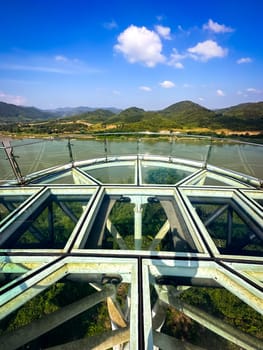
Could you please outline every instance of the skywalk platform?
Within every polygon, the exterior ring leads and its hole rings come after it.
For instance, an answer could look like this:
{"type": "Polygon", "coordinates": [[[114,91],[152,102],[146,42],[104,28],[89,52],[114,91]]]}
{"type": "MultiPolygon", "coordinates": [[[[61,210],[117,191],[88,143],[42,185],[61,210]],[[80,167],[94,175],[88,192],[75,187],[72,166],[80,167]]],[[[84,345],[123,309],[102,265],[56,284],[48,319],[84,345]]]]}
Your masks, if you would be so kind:
{"type": "MultiPolygon", "coordinates": [[[[222,344],[233,344],[238,349],[263,349],[263,194],[260,164],[246,161],[254,145],[236,143],[234,153],[243,161],[244,173],[230,167],[237,161],[225,152],[226,165],[217,166],[213,160],[223,157],[215,146],[215,140],[199,138],[197,157],[192,153],[194,141],[189,144],[190,151],[176,149],[179,135],[169,135],[164,139],[143,140],[144,135],[138,135],[135,141],[115,142],[108,136],[99,141],[57,140],[28,140],[21,143],[4,142],[0,150],[1,177],[0,196],[0,337],[1,349],[94,349],[211,349],[209,338],[223,339],[222,344]],[[57,286],[72,283],[76,286],[88,285],[91,291],[42,315],[13,329],[7,327],[20,311],[32,307],[30,303],[57,286]],[[230,303],[237,301],[237,317],[239,308],[246,307],[248,313],[255,313],[260,329],[249,332],[227,321],[227,317],[194,300],[193,295],[207,296],[219,290],[230,303]],[[66,323],[83,315],[88,319],[95,306],[101,304],[106,305],[108,323],[102,332],[77,339],[75,334],[68,334],[62,344],[55,341],[62,338],[56,332],[66,323]],[[172,310],[192,321],[198,331],[205,328],[211,335],[207,339],[192,342],[175,333],[168,334],[167,316],[172,310]],[[132,151],[123,152],[125,142],[132,143],[132,151]]],[[[257,150],[256,157],[263,158],[263,153],[257,150]]]]}

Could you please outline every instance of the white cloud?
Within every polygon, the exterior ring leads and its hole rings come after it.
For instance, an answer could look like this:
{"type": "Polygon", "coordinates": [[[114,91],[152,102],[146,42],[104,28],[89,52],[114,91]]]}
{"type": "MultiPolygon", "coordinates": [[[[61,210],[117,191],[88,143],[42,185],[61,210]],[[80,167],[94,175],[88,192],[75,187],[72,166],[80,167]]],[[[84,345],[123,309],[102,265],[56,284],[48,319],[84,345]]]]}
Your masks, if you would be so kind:
{"type": "Polygon", "coordinates": [[[189,36],[191,34],[191,30],[187,30],[182,27],[182,25],[178,25],[177,27],[180,33],[186,36],[189,36]]]}
{"type": "Polygon", "coordinates": [[[164,18],[164,16],[163,15],[160,15],[156,16],[156,18],[158,21],[162,21],[164,18]]]}
{"type": "Polygon", "coordinates": [[[247,88],[246,91],[253,94],[261,94],[262,92],[263,91],[252,87],[249,88],[247,88]]]}
{"type": "Polygon", "coordinates": [[[166,88],[171,88],[175,87],[175,84],[171,81],[166,80],[160,83],[160,85],[161,87],[166,88]]]}
{"type": "Polygon", "coordinates": [[[140,86],[139,89],[143,91],[149,92],[153,90],[149,87],[147,86],[140,86]]]}
{"type": "Polygon", "coordinates": [[[115,20],[111,20],[110,22],[106,22],[102,25],[107,29],[110,30],[118,28],[118,25],[115,20]]]}
{"type": "Polygon", "coordinates": [[[62,55],[57,55],[52,57],[33,57],[27,60],[23,60],[22,65],[20,62],[16,63],[0,63],[0,69],[6,70],[17,71],[29,71],[38,73],[50,73],[67,75],[78,74],[90,74],[102,72],[98,69],[90,67],[85,63],[76,58],[72,59],[62,55]]]}
{"type": "Polygon", "coordinates": [[[237,60],[238,65],[239,64],[248,63],[252,62],[252,59],[249,57],[244,57],[237,60]]]}
{"type": "Polygon", "coordinates": [[[200,42],[195,46],[187,50],[191,55],[191,57],[197,60],[206,61],[213,58],[226,56],[228,52],[228,50],[223,48],[217,44],[218,43],[212,40],[206,40],[208,41],[200,42]]]}
{"type": "Polygon", "coordinates": [[[165,61],[165,56],[161,53],[162,49],[162,44],[159,35],[153,31],[149,30],[145,27],[139,27],[131,25],[118,36],[118,44],[114,45],[115,50],[121,52],[130,63],[140,62],[144,64],[149,67],[153,67],[157,64],[165,61]]]}
{"type": "Polygon", "coordinates": [[[156,32],[162,37],[167,40],[171,40],[171,29],[169,27],[165,27],[161,25],[156,25],[155,28],[156,32]]]}
{"type": "Polygon", "coordinates": [[[56,55],[54,58],[55,61],[57,62],[68,63],[68,65],[72,65],[81,63],[81,61],[77,58],[69,58],[63,55],[56,55]]]}
{"type": "Polygon", "coordinates": [[[182,26],[180,25],[178,25],[178,29],[179,31],[184,32],[184,30],[182,26]]]}
{"type": "Polygon", "coordinates": [[[260,95],[262,94],[263,96],[263,90],[258,89],[251,87],[250,88],[246,88],[244,91],[240,90],[237,91],[237,95],[246,97],[253,95],[260,95]]]}
{"type": "Polygon", "coordinates": [[[26,98],[22,96],[17,95],[13,95],[7,94],[3,92],[0,91],[0,99],[3,103],[4,102],[17,105],[25,105],[26,103],[26,98]]]}
{"type": "Polygon", "coordinates": [[[55,67],[43,66],[25,65],[17,64],[1,64],[0,67],[2,69],[10,70],[25,71],[41,72],[46,73],[68,74],[72,74],[73,72],[72,70],[59,68],[55,67]]]}
{"type": "Polygon", "coordinates": [[[208,23],[203,25],[203,29],[212,31],[213,32],[218,33],[222,33],[233,32],[234,30],[233,28],[225,26],[224,24],[219,24],[211,19],[209,19],[208,23]]]}
{"type": "Polygon", "coordinates": [[[184,67],[184,65],[180,62],[176,62],[174,65],[175,68],[179,69],[183,69],[184,67]]]}
{"type": "Polygon", "coordinates": [[[188,55],[183,55],[178,53],[177,49],[173,48],[173,52],[170,56],[170,61],[169,59],[168,65],[173,66],[179,69],[180,69],[184,68],[183,64],[180,61],[186,58],[187,56],[188,55]]]}
{"type": "Polygon", "coordinates": [[[68,58],[62,55],[56,55],[55,57],[55,61],[60,62],[67,62],[68,60],[68,58]]]}
{"type": "Polygon", "coordinates": [[[225,96],[225,93],[220,89],[219,88],[216,92],[218,96],[225,96]]]}

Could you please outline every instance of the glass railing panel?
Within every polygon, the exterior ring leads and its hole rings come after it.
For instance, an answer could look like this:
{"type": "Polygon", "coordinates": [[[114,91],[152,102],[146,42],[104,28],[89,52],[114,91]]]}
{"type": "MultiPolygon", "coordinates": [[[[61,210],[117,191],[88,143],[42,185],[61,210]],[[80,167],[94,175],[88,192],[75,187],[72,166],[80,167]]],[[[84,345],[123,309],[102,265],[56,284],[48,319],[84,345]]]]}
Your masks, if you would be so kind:
{"type": "Polygon", "coordinates": [[[0,145],[0,186],[6,182],[7,180],[11,180],[16,178],[11,166],[11,165],[8,159],[4,146],[1,146],[1,143],[0,145]]]}
{"type": "Polygon", "coordinates": [[[91,140],[76,140],[74,139],[70,141],[70,142],[72,146],[72,152],[74,161],[80,161],[92,159],[97,158],[101,158],[105,157],[105,148],[104,143],[103,141],[91,140]]]}
{"type": "Polygon", "coordinates": [[[213,143],[210,154],[208,162],[213,165],[227,169],[232,170],[239,172],[258,178],[263,178],[263,170],[262,166],[263,162],[263,146],[254,146],[250,144],[233,143],[225,142],[223,143],[213,143]]]}
{"type": "MultiPolygon", "coordinates": [[[[114,136],[101,137],[97,139],[83,140],[40,140],[36,139],[12,140],[11,143],[14,159],[18,165],[22,177],[50,167],[67,164],[72,161],[81,161],[100,158],[107,159],[113,157],[131,155],[158,155],[171,158],[177,158],[205,162],[212,165],[239,172],[261,179],[263,178],[263,146],[250,144],[239,143],[226,140],[192,137],[188,136],[184,137],[165,135],[160,135],[145,137],[144,135],[132,134],[111,138],[114,136]]],[[[0,149],[0,177],[2,182],[6,179],[15,179],[12,169],[5,153],[4,149],[0,149]]]]}
{"type": "Polygon", "coordinates": [[[13,150],[14,155],[19,166],[21,172],[23,176],[43,170],[51,167],[63,165],[69,163],[70,159],[66,140],[44,140],[32,142],[33,141],[24,140],[19,143],[15,142],[12,142],[13,150]]]}
{"type": "Polygon", "coordinates": [[[124,138],[118,140],[116,139],[107,139],[106,148],[108,156],[121,156],[136,155],[138,152],[138,144],[136,139],[135,138],[130,140],[127,136],[124,140],[124,138]]]}
{"type": "Polygon", "coordinates": [[[203,162],[206,160],[210,147],[210,140],[206,139],[197,139],[199,138],[193,139],[194,138],[184,139],[179,138],[174,140],[172,150],[172,156],[177,158],[181,158],[185,159],[194,160],[198,161],[203,162]]]}
{"type": "Polygon", "coordinates": [[[240,159],[244,169],[244,173],[260,179],[263,179],[263,166],[262,168],[263,160],[263,145],[241,144],[240,143],[239,148],[240,159]]]}
{"type": "Polygon", "coordinates": [[[172,144],[169,140],[169,138],[168,138],[164,140],[160,140],[160,138],[140,138],[138,141],[139,154],[152,155],[160,155],[168,157],[171,155],[172,151],[172,144]]]}
{"type": "Polygon", "coordinates": [[[137,155],[137,144],[136,140],[129,141],[126,137],[120,139],[102,138],[98,140],[87,140],[83,141],[79,140],[72,140],[71,142],[72,146],[73,158],[75,161],[79,161],[100,158],[104,158],[120,156],[131,155],[137,155]]]}

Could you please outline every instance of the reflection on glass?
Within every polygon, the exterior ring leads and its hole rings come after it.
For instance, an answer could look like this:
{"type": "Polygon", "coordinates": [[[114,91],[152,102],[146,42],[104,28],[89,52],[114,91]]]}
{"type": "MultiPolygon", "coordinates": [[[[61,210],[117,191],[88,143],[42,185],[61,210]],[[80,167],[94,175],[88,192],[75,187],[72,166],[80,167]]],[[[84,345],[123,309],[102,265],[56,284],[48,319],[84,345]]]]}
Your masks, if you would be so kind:
{"type": "MultiPolygon", "coordinates": [[[[253,338],[263,339],[263,317],[257,312],[239,299],[239,298],[223,288],[193,287],[189,287],[185,290],[179,292],[181,286],[177,287],[178,295],[169,306],[167,310],[166,319],[161,331],[180,340],[206,349],[235,350],[246,349],[229,341],[224,335],[230,335],[233,329],[240,332],[240,337],[249,343],[250,339],[246,339],[246,335],[253,338]],[[214,324],[214,331],[208,329],[214,324]],[[201,322],[197,320],[205,320],[201,322]],[[221,332],[224,328],[225,332],[221,332]],[[221,333],[222,337],[217,332],[221,333]]],[[[239,336],[235,333],[234,339],[239,336]]]]}
{"type": "Polygon", "coordinates": [[[233,208],[230,203],[215,204],[211,203],[207,204],[202,203],[194,205],[198,214],[206,227],[210,235],[217,247],[220,253],[224,254],[239,255],[258,255],[263,256],[263,244],[254,227],[245,222],[233,208]]]}
{"type": "Polygon", "coordinates": [[[37,142],[32,143],[27,141],[22,147],[14,147],[13,150],[14,156],[15,156],[21,172],[23,176],[45,169],[55,166],[69,163],[70,159],[67,145],[67,141],[59,140],[52,140],[37,142]]]}
{"type": "Polygon", "coordinates": [[[134,179],[134,172],[135,174],[134,166],[114,166],[109,165],[107,168],[105,165],[101,168],[97,168],[93,169],[88,167],[84,167],[81,169],[85,171],[94,178],[103,183],[133,184],[135,182],[134,179]]]}
{"type": "Polygon", "coordinates": [[[20,224],[19,228],[14,232],[12,234],[8,240],[4,243],[2,248],[24,249],[28,248],[35,249],[33,248],[46,249],[60,249],[64,247],[78,220],[83,211],[83,207],[88,203],[88,197],[67,197],[51,195],[37,210],[32,212],[28,219],[20,224]]]}
{"type": "Polygon", "coordinates": [[[151,196],[144,198],[143,202],[136,196],[128,196],[124,195],[117,197],[105,196],[102,204],[98,212],[85,245],[85,249],[119,249],[123,250],[127,249],[136,250],[162,251],[183,252],[196,252],[197,250],[192,236],[174,200],[170,198],[159,198],[155,196],[151,196]]]}
{"type": "Polygon", "coordinates": [[[191,174],[191,172],[184,170],[165,167],[149,166],[144,166],[142,167],[142,171],[143,183],[148,184],[174,184],[185,178],[191,174]]]}
{"type": "Polygon", "coordinates": [[[15,195],[7,195],[3,193],[4,194],[0,194],[0,222],[14,210],[30,196],[28,195],[23,195],[19,194],[15,195]]]}
{"type": "Polygon", "coordinates": [[[52,176],[52,175],[47,178],[42,178],[38,179],[32,183],[49,184],[66,184],[64,185],[71,184],[75,184],[74,179],[72,174],[71,171],[63,174],[58,175],[56,174],[52,176]]]}
{"type": "MultiPolygon", "coordinates": [[[[49,323],[54,324],[54,319],[51,315],[59,309],[63,316],[63,308],[73,304],[75,302],[82,303],[83,307],[81,313],[77,307],[71,307],[71,311],[72,315],[67,322],[61,317],[55,320],[56,328],[53,326],[49,332],[42,334],[41,329],[39,329],[40,336],[36,338],[33,342],[24,342],[20,339],[20,344],[25,344],[22,348],[31,348],[32,346],[36,349],[53,347],[59,344],[64,344],[78,339],[91,337],[95,334],[99,334],[111,330],[111,326],[110,319],[107,307],[108,298],[96,304],[87,301],[97,292],[89,283],[79,281],[63,280],[53,285],[26,303],[7,320],[0,323],[0,333],[4,334],[43,318],[48,315],[49,317],[49,323]]],[[[125,296],[125,289],[122,284],[117,289],[118,298],[125,296]]],[[[25,339],[29,334],[25,329],[25,339]]],[[[89,274],[84,277],[89,281],[89,274]]],[[[65,313],[68,317],[69,313],[65,309],[65,313]]],[[[35,331],[36,336],[38,331],[35,331]]]]}
{"type": "MultiPolygon", "coordinates": [[[[10,164],[8,160],[7,155],[3,148],[1,148],[0,149],[0,185],[1,183],[1,182],[5,182],[5,180],[8,180],[15,179],[15,175],[10,164]]],[[[1,143],[0,146],[1,147],[1,143]]]]}

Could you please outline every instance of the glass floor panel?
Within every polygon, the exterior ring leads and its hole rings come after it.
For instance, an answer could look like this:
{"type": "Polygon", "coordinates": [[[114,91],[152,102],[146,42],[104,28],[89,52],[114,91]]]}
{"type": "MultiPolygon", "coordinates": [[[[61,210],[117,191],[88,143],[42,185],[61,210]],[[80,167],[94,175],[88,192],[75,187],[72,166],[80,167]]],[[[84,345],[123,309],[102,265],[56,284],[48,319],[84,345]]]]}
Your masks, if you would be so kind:
{"type": "Polygon", "coordinates": [[[6,249],[62,249],[65,245],[89,200],[89,196],[76,196],[50,195],[37,209],[33,211],[26,221],[22,221],[19,226],[6,241],[2,244],[1,248],[6,249]]]}
{"type": "Polygon", "coordinates": [[[142,180],[144,184],[175,184],[190,175],[192,172],[184,170],[158,166],[148,166],[146,165],[142,167],[142,180]]]}
{"type": "Polygon", "coordinates": [[[94,169],[91,168],[93,167],[86,167],[80,168],[84,171],[91,176],[99,181],[99,182],[107,184],[134,184],[135,182],[135,167],[131,165],[129,166],[116,166],[108,165],[108,166],[104,164],[102,168],[98,167],[94,169]]]}

